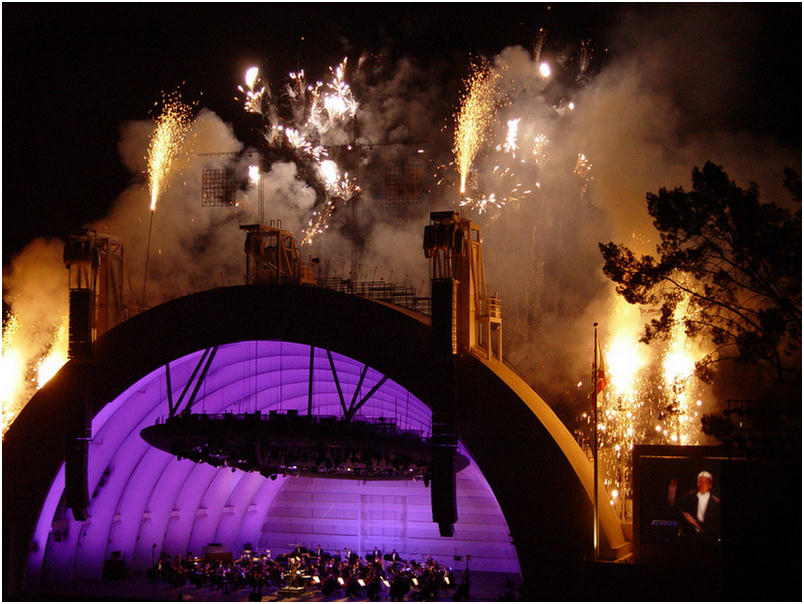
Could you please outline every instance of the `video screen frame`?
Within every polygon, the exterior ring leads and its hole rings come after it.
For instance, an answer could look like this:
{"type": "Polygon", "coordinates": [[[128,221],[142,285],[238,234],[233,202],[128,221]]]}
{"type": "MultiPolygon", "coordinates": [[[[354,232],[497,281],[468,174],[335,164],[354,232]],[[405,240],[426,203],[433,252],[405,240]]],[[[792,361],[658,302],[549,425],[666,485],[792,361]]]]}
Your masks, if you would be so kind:
{"type": "Polygon", "coordinates": [[[722,530],[722,506],[727,505],[722,494],[729,491],[723,480],[728,464],[742,456],[719,447],[705,446],[635,445],[633,452],[634,499],[633,533],[636,561],[650,562],[681,563],[685,555],[705,556],[716,562],[721,554],[722,530]],[[699,504],[700,499],[707,502],[699,504]]]}

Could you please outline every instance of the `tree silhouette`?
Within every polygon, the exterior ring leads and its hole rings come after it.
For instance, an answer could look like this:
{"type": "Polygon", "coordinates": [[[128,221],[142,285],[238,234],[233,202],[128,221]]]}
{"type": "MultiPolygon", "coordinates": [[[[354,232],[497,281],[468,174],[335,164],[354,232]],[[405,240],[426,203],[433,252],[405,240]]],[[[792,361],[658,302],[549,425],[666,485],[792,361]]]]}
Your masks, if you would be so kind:
{"type": "Polygon", "coordinates": [[[762,367],[775,382],[800,383],[801,313],[801,181],[794,171],[786,169],[784,183],[798,209],[792,212],[774,203],[761,201],[755,184],[744,190],[730,180],[722,167],[707,161],[702,170],[695,166],[692,172],[692,190],[661,188],[657,194],[647,193],[648,210],[660,235],[657,258],[647,255],[639,257],[625,246],[612,243],[600,244],[605,274],[616,283],[616,289],[628,302],[647,306],[653,313],[641,339],[644,343],[667,338],[676,322],[682,321],[688,337],[710,342],[712,350],[696,364],[696,374],[705,381],[712,382],[715,364],[727,359],[762,367]],[[683,301],[683,317],[676,312],[683,301]]]}

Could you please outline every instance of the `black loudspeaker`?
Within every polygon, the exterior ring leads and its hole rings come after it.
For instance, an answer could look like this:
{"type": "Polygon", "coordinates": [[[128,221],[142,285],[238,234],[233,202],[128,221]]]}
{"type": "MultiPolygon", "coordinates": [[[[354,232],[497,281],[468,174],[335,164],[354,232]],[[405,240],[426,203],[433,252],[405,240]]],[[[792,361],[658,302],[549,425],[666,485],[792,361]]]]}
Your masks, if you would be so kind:
{"type": "Polygon", "coordinates": [[[456,480],[454,468],[454,455],[456,448],[456,438],[454,434],[439,432],[439,428],[447,427],[434,424],[431,454],[431,504],[433,521],[439,524],[439,529],[441,537],[453,537],[453,525],[457,520],[456,485],[456,480]]]}
{"type": "Polygon", "coordinates": [[[68,444],[65,467],[65,486],[66,504],[72,511],[74,519],[78,521],[83,521],[87,519],[87,510],[89,503],[87,476],[87,455],[88,441],[80,438],[70,438],[68,444]]]}
{"type": "Polygon", "coordinates": [[[113,559],[104,561],[103,572],[103,579],[120,579],[124,578],[125,570],[124,560],[120,559],[113,559]]]}
{"type": "Polygon", "coordinates": [[[93,303],[94,293],[92,289],[71,289],[69,295],[69,358],[74,359],[89,359],[92,353],[93,303]]]}
{"type": "MultiPolygon", "coordinates": [[[[431,327],[433,352],[441,359],[446,359],[457,353],[457,306],[456,302],[458,282],[453,279],[447,278],[443,279],[432,279],[431,284],[431,327]]],[[[440,376],[448,379],[452,376],[440,376]]]]}
{"type": "Polygon", "coordinates": [[[454,527],[452,523],[444,522],[439,522],[439,533],[441,537],[454,537],[454,527]]]}
{"type": "Polygon", "coordinates": [[[254,602],[260,602],[262,601],[262,597],[260,593],[258,592],[250,592],[249,595],[249,601],[254,602]]]}
{"type": "Polygon", "coordinates": [[[455,358],[457,351],[457,282],[451,278],[431,280],[432,309],[431,313],[432,349],[434,360],[431,368],[434,397],[431,402],[432,412],[432,428],[430,480],[432,519],[438,524],[441,537],[453,537],[453,524],[457,521],[456,482],[454,467],[454,457],[457,446],[457,438],[455,424],[456,403],[455,358]]]}

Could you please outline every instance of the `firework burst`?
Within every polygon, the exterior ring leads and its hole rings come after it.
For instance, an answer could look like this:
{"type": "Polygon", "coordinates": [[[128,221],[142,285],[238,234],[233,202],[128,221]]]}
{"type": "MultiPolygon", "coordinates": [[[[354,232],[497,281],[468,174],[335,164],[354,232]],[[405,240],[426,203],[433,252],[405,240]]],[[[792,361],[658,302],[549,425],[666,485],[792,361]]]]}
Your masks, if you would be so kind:
{"type": "Polygon", "coordinates": [[[516,156],[516,152],[519,148],[517,144],[518,129],[521,118],[508,120],[507,125],[508,127],[505,141],[496,147],[496,151],[501,151],[510,155],[515,158],[516,156]]]}
{"type": "Polygon", "coordinates": [[[263,98],[267,90],[265,86],[259,85],[259,68],[255,66],[248,68],[245,74],[245,89],[242,85],[237,87],[244,96],[244,107],[247,112],[253,113],[262,114],[263,98]]]}
{"type": "Polygon", "coordinates": [[[339,120],[353,118],[357,112],[358,104],[348,84],[344,81],[347,61],[345,57],[342,62],[335,68],[329,68],[333,78],[326,84],[326,91],[321,97],[320,105],[324,109],[315,113],[326,115],[327,119],[326,123],[319,123],[318,128],[323,132],[339,120]]]}
{"type": "Polygon", "coordinates": [[[347,202],[360,190],[355,180],[349,177],[349,173],[341,173],[337,165],[334,161],[328,159],[321,162],[318,166],[320,175],[326,186],[327,192],[331,198],[335,198],[347,202]]]}
{"type": "Polygon", "coordinates": [[[273,149],[291,150],[296,163],[305,167],[305,171],[318,185],[317,190],[324,192],[325,198],[316,205],[302,230],[301,244],[306,246],[327,229],[327,222],[339,205],[352,199],[360,190],[358,183],[331,158],[325,142],[328,132],[342,127],[355,116],[359,105],[346,81],[347,59],[330,69],[331,79],[325,83],[320,81],[309,85],[303,70],[289,73],[289,81],[284,88],[284,96],[288,102],[281,109],[271,102],[270,90],[264,86],[259,88],[256,73],[249,70],[246,75],[246,87],[239,88],[244,97],[244,106],[247,111],[261,114],[265,120],[264,137],[267,152],[273,149]]]}
{"type": "Polygon", "coordinates": [[[534,162],[535,163],[543,162],[546,157],[546,148],[550,141],[545,134],[540,133],[533,138],[531,154],[534,162]]]}

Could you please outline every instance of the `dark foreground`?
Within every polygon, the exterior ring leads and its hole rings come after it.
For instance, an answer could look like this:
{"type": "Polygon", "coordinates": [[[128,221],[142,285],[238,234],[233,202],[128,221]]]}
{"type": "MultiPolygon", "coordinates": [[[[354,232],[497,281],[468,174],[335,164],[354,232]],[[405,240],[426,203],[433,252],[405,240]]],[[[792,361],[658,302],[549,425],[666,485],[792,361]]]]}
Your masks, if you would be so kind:
{"type": "MultiPolygon", "coordinates": [[[[136,573],[129,577],[117,580],[108,579],[97,581],[75,581],[72,585],[42,588],[33,601],[157,601],[242,602],[249,601],[251,592],[248,588],[226,592],[210,587],[196,588],[188,585],[178,589],[166,582],[151,583],[144,573],[136,573]]],[[[469,601],[499,601],[506,597],[506,581],[510,580],[517,587],[522,582],[518,575],[474,571],[472,575],[469,601]]],[[[341,588],[328,598],[324,597],[318,589],[313,589],[311,593],[292,595],[279,594],[276,588],[261,593],[260,601],[268,602],[281,601],[368,601],[367,597],[347,598],[341,588]]],[[[439,594],[439,601],[452,601],[455,590],[442,590],[439,594]]],[[[402,601],[418,601],[418,592],[411,590],[402,601]]],[[[389,601],[388,589],[383,589],[380,593],[379,601],[389,601]]]]}
{"type": "MultiPolygon", "coordinates": [[[[676,566],[661,566],[630,563],[593,563],[561,564],[545,562],[536,574],[538,580],[529,585],[522,585],[519,576],[496,573],[473,572],[469,601],[500,601],[512,599],[506,581],[511,580],[515,587],[513,598],[523,601],[802,601],[802,577],[800,560],[785,560],[785,552],[764,552],[763,560],[759,562],[754,556],[750,564],[735,563],[731,568],[680,564],[676,566]]],[[[142,572],[124,579],[76,582],[71,585],[43,589],[31,600],[40,601],[199,601],[249,602],[250,589],[243,589],[227,593],[210,587],[196,588],[187,586],[177,589],[164,582],[151,583],[142,572]]],[[[326,599],[316,590],[311,594],[292,596],[279,594],[275,589],[261,594],[260,601],[368,601],[366,597],[349,599],[340,589],[326,599]]],[[[438,601],[452,601],[455,590],[441,590],[438,601]]],[[[418,594],[411,590],[402,601],[417,601],[418,594]]],[[[380,591],[380,601],[390,601],[387,589],[380,591]]]]}

